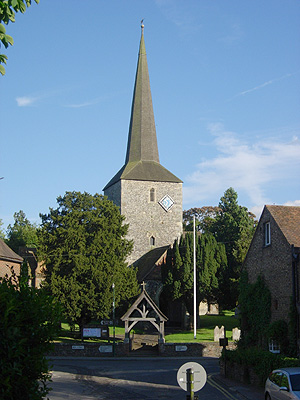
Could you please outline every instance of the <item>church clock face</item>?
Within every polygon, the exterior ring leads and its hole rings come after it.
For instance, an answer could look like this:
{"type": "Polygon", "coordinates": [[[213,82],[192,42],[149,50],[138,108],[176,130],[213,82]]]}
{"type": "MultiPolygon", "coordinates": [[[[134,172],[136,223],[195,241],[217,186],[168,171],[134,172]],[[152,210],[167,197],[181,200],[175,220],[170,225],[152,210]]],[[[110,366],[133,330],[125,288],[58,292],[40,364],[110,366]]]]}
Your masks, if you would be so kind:
{"type": "Polygon", "coordinates": [[[163,208],[165,211],[169,211],[173,205],[174,203],[174,202],[170,196],[169,195],[165,195],[159,202],[159,203],[163,208]]]}

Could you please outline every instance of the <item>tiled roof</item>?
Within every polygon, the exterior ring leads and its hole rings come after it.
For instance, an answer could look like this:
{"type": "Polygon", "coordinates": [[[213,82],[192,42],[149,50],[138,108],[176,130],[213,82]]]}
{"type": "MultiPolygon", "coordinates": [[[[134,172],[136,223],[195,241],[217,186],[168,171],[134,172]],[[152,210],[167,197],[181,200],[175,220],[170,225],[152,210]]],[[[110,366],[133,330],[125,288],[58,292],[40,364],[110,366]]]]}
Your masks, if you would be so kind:
{"type": "Polygon", "coordinates": [[[296,247],[300,247],[300,206],[289,206],[269,205],[265,205],[266,208],[270,213],[273,217],[279,227],[289,243],[294,245],[296,247]]]}
{"type": "Polygon", "coordinates": [[[22,263],[23,259],[22,257],[21,257],[17,254],[1,239],[0,240],[0,259],[6,261],[14,262],[18,263],[22,263]]]}
{"type": "Polygon", "coordinates": [[[137,267],[138,272],[137,273],[137,277],[139,282],[141,282],[146,279],[152,274],[153,276],[153,271],[164,255],[170,246],[162,246],[164,247],[155,248],[151,250],[145,254],[133,264],[135,265],[133,266],[137,267]]]}

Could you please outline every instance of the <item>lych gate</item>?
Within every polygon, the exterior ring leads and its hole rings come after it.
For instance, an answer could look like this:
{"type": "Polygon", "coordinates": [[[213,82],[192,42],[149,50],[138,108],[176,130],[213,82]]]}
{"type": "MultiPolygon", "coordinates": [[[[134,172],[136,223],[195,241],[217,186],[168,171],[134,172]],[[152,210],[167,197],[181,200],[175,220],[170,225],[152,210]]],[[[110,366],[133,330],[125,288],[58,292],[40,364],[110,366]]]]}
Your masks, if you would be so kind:
{"type": "Polygon", "coordinates": [[[145,283],[142,283],[143,289],[141,293],[134,303],[130,308],[121,318],[122,321],[125,321],[125,336],[124,343],[129,342],[129,334],[132,328],[139,322],[149,322],[156,328],[159,333],[159,343],[164,342],[164,322],[167,321],[167,317],[162,313],[154,302],[147,293],[145,289],[145,283]]]}

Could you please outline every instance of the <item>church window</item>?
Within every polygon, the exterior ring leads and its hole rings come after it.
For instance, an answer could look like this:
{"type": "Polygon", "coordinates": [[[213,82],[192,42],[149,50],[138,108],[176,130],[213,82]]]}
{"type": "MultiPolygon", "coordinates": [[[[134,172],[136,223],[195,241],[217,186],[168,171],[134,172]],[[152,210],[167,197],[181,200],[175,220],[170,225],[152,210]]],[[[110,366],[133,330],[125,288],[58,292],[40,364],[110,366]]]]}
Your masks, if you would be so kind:
{"type": "Polygon", "coordinates": [[[265,223],[264,228],[264,244],[265,246],[269,246],[271,243],[271,237],[270,222],[266,222],[268,223],[265,223]]]}
{"type": "Polygon", "coordinates": [[[155,202],[155,190],[156,189],[152,188],[150,190],[150,202],[155,202]]]}
{"type": "Polygon", "coordinates": [[[150,244],[151,246],[155,246],[155,238],[156,237],[152,236],[150,238],[150,244]]]}
{"type": "Polygon", "coordinates": [[[280,353],[280,345],[276,340],[270,339],[269,342],[269,351],[276,354],[280,353]]]}

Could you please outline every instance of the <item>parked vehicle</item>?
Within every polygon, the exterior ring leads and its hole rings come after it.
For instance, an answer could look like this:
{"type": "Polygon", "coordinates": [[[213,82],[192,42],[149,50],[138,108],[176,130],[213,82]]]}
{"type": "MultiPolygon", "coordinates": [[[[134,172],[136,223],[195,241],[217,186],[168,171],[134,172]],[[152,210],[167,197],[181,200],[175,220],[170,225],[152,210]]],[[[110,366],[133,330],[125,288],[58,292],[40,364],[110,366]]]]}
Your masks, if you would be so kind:
{"type": "Polygon", "coordinates": [[[266,382],[265,387],[265,400],[296,400],[300,399],[300,368],[298,367],[296,368],[287,368],[277,369],[272,372],[266,382]]]}

